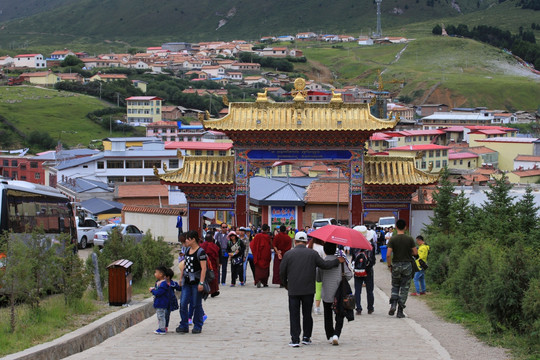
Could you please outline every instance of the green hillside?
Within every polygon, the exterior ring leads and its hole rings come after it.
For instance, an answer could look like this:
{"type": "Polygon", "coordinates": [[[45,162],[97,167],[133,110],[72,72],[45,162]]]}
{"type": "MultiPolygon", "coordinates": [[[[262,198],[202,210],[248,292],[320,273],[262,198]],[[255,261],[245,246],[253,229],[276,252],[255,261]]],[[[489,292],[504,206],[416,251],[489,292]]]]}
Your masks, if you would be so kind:
{"type": "MultiPolygon", "coordinates": [[[[155,3],[142,0],[77,0],[60,7],[25,18],[5,23],[0,32],[0,38],[8,41],[29,40],[31,46],[36,44],[67,43],[71,40],[87,39],[91,42],[108,40],[113,44],[117,40],[140,46],[167,41],[207,41],[239,38],[253,40],[265,35],[293,34],[303,31],[313,31],[325,33],[337,33],[368,34],[376,29],[376,6],[372,0],[337,0],[330,2],[311,0],[290,1],[286,0],[200,0],[196,1],[176,0],[155,3]]],[[[451,6],[454,2],[435,0],[396,0],[382,2],[382,13],[383,29],[394,28],[429,19],[458,16],[469,13],[480,14],[487,8],[500,6],[496,0],[475,1],[471,0],[459,1],[459,6],[451,6]]]]}
{"type": "MultiPolygon", "coordinates": [[[[3,85],[0,89],[0,115],[9,121],[19,131],[27,135],[34,131],[48,133],[54,140],[58,140],[70,147],[81,145],[87,147],[92,140],[105,138],[111,135],[108,131],[90,120],[85,116],[90,112],[110,106],[96,98],[84,95],[28,86],[7,87],[3,85]]],[[[16,145],[22,145],[22,139],[18,138],[12,143],[16,145]]],[[[124,134],[112,132],[113,136],[121,136],[124,134]]]]}
{"type": "Polygon", "coordinates": [[[515,59],[496,48],[468,39],[424,35],[406,45],[402,44],[391,44],[360,47],[356,44],[328,45],[314,42],[300,45],[308,60],[307,64],[297,65],[297,69],[308,73],[311,78],[329,82],[339,87],[345,85],[355,85],[376,88],[377,70],[383,71],[383,82],[386,89],[396,96],[404,96],[414,103],[430,102],[435,103],[446,103],[452,106],[485,106],[496,109],[517,110],[536,110],[540,105],[540,77],[519,65],[515,59]],[[399,59],[395,58],[400,53],[399,59]]]}

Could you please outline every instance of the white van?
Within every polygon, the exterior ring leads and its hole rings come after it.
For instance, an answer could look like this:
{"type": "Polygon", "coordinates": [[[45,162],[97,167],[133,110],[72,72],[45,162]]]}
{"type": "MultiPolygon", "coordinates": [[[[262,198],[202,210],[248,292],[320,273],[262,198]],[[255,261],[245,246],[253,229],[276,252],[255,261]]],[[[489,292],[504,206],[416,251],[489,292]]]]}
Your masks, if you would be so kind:
{"type": "Polygon", "coordinates": [[[336,220],[333,218],[325,218],[321,219],[318,219],[314,221],[311,228],[315,230],[329,224],[336,225],[338,224],[336,220]]]}
{"type": "Polygon", "coordinates": [[[380,227],[384,229],[391,227],[395,227],[396,220],[395,217],[380,217],[376,225],[378,227],[380,227]]]}

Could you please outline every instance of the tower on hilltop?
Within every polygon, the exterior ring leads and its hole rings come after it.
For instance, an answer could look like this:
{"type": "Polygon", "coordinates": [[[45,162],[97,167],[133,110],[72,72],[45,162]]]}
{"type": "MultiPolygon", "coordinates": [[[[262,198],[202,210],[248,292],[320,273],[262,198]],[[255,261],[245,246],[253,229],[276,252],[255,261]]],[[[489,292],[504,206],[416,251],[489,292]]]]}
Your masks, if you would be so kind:
{"type": "Polygon", "coordinates": [[[382,36],[381,21],[381,6],[382,0],[375,0],[377,7],[377,26],[376,31],[374,34],[375,37],[380,37],[382,36]]]}

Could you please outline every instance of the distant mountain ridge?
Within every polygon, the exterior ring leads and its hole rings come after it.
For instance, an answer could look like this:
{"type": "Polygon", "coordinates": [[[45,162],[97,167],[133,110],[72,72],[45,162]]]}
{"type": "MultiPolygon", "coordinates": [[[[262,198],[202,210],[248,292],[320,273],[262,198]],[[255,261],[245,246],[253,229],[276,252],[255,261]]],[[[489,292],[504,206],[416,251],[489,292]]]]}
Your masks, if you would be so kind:
{"type": "MultiPolygon", "coordinates": [[[[371,0],[335,0],[331,2],[318,0],[171,0],[156,2],[140,0],[29,0],[21,1],[17,0],[3,0],[1,6],[8,8],[0,16],[0,37],[3,32],[10,35],[35,33],[81,37],[103,40],[125,40],[141,46],[143,39],[183,40],[192,41],[229,40],[235,38],[254,40],[262,36],[292,34],[303,31],[314,31],[320,33],[346,33],[367,35],[376,29],[376,4],[371,0]]],[[[384,0],[382,4],[383,31],[387,27],[480,11],[496,4],[499,0],[384,0]]]]}

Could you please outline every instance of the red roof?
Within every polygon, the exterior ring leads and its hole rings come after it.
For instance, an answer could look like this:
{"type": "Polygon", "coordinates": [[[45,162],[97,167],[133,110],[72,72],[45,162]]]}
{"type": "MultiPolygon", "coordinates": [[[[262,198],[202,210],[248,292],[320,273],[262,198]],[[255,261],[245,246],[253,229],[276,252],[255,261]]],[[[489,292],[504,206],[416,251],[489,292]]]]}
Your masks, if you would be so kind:
{"type": "Polygon", "coordinates": [[[15,57],[15,58],[24,57],[34,57],[42,54],[21,54],[16,56],[15,57]]]}
{"type": "Polygon", "coordinates": [[[451,160],[466,159],[473,158],[478,158],[479,155],[473,153],[463,152],[459,153],[455,153],[451,152],[450,154],[449,152],[448,159],[451,160]]]}
{"type": "Polygon", "coordinates": [[[323,182],[318,180],[311,182],[307,189],[306,194],[304,199],[306,203],[335,204],[337,203],[339,193],[339,204],[348,204],[349,200],[349,183],[341,181],[339,182],[337,180],[332,182],[326,178],[323,182]]]}
{"type": "Polygon", "coordinates": [[[536,162],[540,162],[540,156],[528,155],[519,155],[513,160],[517,161],[521,161],[536,162]]]}
{"type": "Polygon", "coordinates": [[[511,172],[514,174],[520,177],[521,177],[540,176],[540,169],[531,169],[527,170],[518,170],[511,172]]]}
{"type": "Polygon", "coordinates": [[[460,126],[451,126],[453,127],[443,128],[442,129],[443,131],[448,132],[462,132],[464,131],[464,127],[460,126]]]}
{"type": "MultiPolygon", "coordinates": [[[[146,126],[149,127],[154,127],[165,126],[178,127],[178,125],[176,121],[159,121],[157,122],[150,123],[146,126]]],[[[165,111],[165,108],[167,108],[167,106],[163,106],[165,107],[162,107],[162,111],[165,111]]],[[[172,108],[176,108],[175,106],[171,106],[172,108]]]]}
{"type": "Polygon", "coordinates": [[[142,101],[153,100],[162,100],[164,99],[154,96],[134,96],[124,99],[127,100],[142,101]]]}
{"type": "Polygon", "coordinates": [[[379,133],[374,133],[370,138],[370,140],[375,141],[382,140],[386,140],[390,137],[386,134],[382,133],[378,132],[379,133]]]}
{"type": "Polygon", "coordinates": [[[499,126],[478,125],[477,125],[473,126],[464,126],[467,128],[471,130],[471,131],[478,130],[496,130],[513,131],[517,131],[517,129],[499,126]]]}
{"type": "Polygon", "coordinates": [[[124,183],[117,186],[117,198],[122,198],[155,197],[168,197],[168,189],[166,185],[156,184],[134,184],[124,183]]]}
{"type": "Polygon", "coordinates": [[[474,153],[481,155],[482,154],[494,153],[497,152],[484,146],[478,146],[476,147],[470,147],[469,146],[468,151],[474,153]]]}
{"type": "Polygon", "coordinates": [[[404,135],[407,136],[413,136],[432,135],[440,135],[445,134],[445,132],[441,130],[437,129],[433,129],[431,130],[413,130],[399,131],[399,133],[404,135]]]}
{"type": "Polygon", "coordinates": [[[503,135],[507,133],[506,131],[495,129],[489,129],[485,130],[475,130],[470,132],[470,134],[476,134],[493,135],[503,135]]]}
{"type": "Polygon", "coordinates": [[[204,142],[177,141],[176,141],[172,142],[165,142],[165,149],[170,150],[178,149],[191,150],[230,150],[234,144],[230,143],[204,142]]]}
{"type": "Polygon", "coordinates": [[[435,150],[442,150],[451,149],[449,148],[451,147],[432,144],[426,144],[422,145],[409,145],[388,149],[388,151],[416,151],[435,150]]]}

